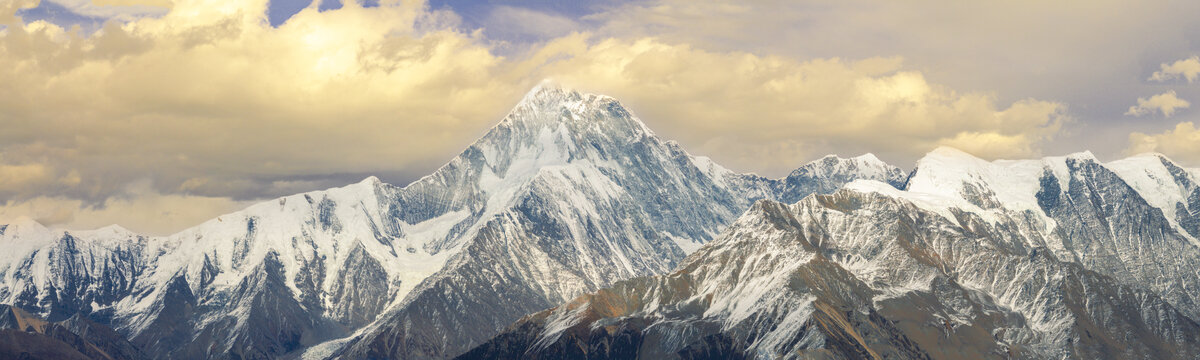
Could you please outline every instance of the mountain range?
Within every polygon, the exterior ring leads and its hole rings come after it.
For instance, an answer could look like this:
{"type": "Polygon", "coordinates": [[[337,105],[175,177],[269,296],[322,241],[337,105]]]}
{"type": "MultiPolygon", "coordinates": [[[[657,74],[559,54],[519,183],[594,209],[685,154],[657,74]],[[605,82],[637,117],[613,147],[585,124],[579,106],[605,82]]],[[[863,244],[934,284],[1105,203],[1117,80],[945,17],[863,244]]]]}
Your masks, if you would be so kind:
{"type": "Polygon", "coordinates": [[[830,195],[813,195],[793,204],[760,200],[719,237],[695,253],[669,274],[628,280],[522,319],[494,339],[466,354],[462,358],[874,358],[1184,359],[1200,357],[1200,327],[1196,322],[1197,250],[1193,224],[1198,214],[1196,171],[1183,169],[1162,156],[1148,154],[1102,165],[1088,153],[1039,160],[985,162],[955,150],[941,147],[922,159],[902,190],[874,181],[854,181],[830,195]]]}
{"type": "Polygon", "coordinates": [[[16,324],[4,331],[31,334],[9,343],[59,340],[75,336],[80,355],[95,347],[109,358],[347,358],[789,358],[793,357],[884,358],[1016,357],[1021,358],[1192,358],[1200,356],[1200,303],[1200,173],[1154,153],[1102,164],[1089,153],[1033,160],[987,162],[947,147],[932,151],[909,174],[868,154],[852,158],[828,157],[806,164],[780,180],[733,172],[657,136],[617,100],[544,83],[528,93],[500,123],[435,172],[401,188],[372,177],[353,185],[268,200],[169,236],[143,236],[116,226],[88,231],[51,230],[27,218],[0,227],[0,301],[21,317],[63,327],[58,339],[16,324]]]}

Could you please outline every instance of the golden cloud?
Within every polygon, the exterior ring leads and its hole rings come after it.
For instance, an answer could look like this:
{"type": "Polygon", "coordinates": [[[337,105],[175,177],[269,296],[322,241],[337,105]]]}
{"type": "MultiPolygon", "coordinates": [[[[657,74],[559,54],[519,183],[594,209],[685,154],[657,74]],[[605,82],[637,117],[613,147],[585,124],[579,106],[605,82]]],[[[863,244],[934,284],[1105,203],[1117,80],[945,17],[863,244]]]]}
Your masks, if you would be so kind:
{"type": "Polygon", "coordinates": [[[104,206],[92,206],[78,199],[42,196],[0,207],[0,220],[8,220],[23,216],[32,218],[47,226],[70,229],[93,229],[114,224],[120,224],[140,233],[151,235],[168,235],[203,222],[221,214],[239,210],[253,204],[248,201],[236,201],[226,197],[212,197],[159,193],[148,186],[147,182],[137,182],[127,187],[122,195],[109,199],[104,206]]]}
{"type": "Polygon", "coordinates": [[[1160,71],[1153,73],[1149,80],[1161,82],[1179,78],[1183,78],[1189,83],[1194,82],[1200,78],[1200,56],[1192,56],[1188,58],[1176,61],[1170,64],[1165,63],[1160,65],[1160,71]]]}
{"type": "MultiPolygon", "coordinates": [[[[228,182],[319,173],[365,173],[408,168],[436,158],[446,159],[506,111],[527,86],[496,71],[502,61],[469,35],[447,30],[438,22],[449,21],[447,14],[426,11],[421,4],[388,4],[374,9],[350,5],[334,11],[304,10],[277,29],[263,22],[266,1],[233,2],[179,1],[165,17],[110,24],[89,36],[40,21],[12,28],[0,41],[0,121],[9,130],[0,136],[2,151],[11,158],[40,158],[25,145],[36,140],[38,152],[50,152],[57,172],[79,168],[88,183],[112,179],[100,185],[113,193],[135,178],[121,178],[120,173],[152,176],[162,190],[174,190],[191,178],[207,176],[228,182]]],[[[202,195],[223,195],[201,188],[189,189],[202,195]]]]}
{"type": "Polygon", "coordinates": [[[40,2],[40,0],[7,0],[4,2],[0,2],[0,26],[17,23],[18,19],[15,15],[18,10],[31,8],[37,6],[40,2]]]}
{"type": "Polygon", "coordinates": [[[1137,98],[1137,104],[1129,108],[1125,115],[1138,116],[1160,113],[1165,117],[1170,117],[1178,110],[1190,107],[1190,103],[1177,97],[1177,93],[1173,90],[1146,98],[1137,98]]]}
{"type": "Polygon", "coordinates": [[[0,192],[17,190],[41,183],[53,181],[53,177],[50,171],[46,167],[39,164],[26,164],[22,165],[0,165],[0,192]]]}
{"type": "Polygon", "coordinates": [[[108,23],[91,35],[44,22],[11,22],[0,42],[0,162],[0,201],[9,200],[0,213],[44,212],[61,223],[80,226],[116,221],[135,229],[165,230],[231,209],[242,199],[269,197],[333,185],[369,174],[421,175],[451,157],[498,120],[534,84],[547,76],[584,90],[608,94],[625,101],[655,130],[735,169],[779,175],[820,154],[872,152],[911,160],[938,145],[949,144],[988,158],[1032,156],[1067,120],[1063,104],[1032,99],[1001,105],[993,94],[955,91],[928,81],[923,73],[904,69],[899,58],[800,60],[783,56],[709,50],[653,37],[628,38],[576,33],[544,43],[528,54],[510,58],[496,55],[479,32],[462,33],[453,13],[431,10],[423,3],[385,1],[380,7],[366,8],[350,3],[336,11],[303,10],[276,29],[265,22],[266,1],[176,0],[164,16],[108,23]],[[184,208],[196,209],[165,222],[153,215],[184,208]],[[149,189],[129,191],[130,183],[149,189]]]}
{"type": "Polygon", "coordinates": [[[1135,132],[1129,135],[1129,144],[1125,152],[1130,155],[1151,152],[1163,153],[1174,160],[1193,165],[1200,165],[1200,131],[1193,122],[1181,122],[1173,128],[1157,134],[1147,134],[1139,132],[1135,132]]]}
{"type": "Polygon", "coordinates": [[[922,73],[902,70],[899,58],[873,58],[860,61],[825,59],[802,61],[783,57],[734,52],[712,52],[681,45],[668,44],[652,38],[636,40],[606,39],[590,45],[585,34],[552,41],[536,58],[559,58],[539,66],[563,82],[624,98],[652,127],[702,153],[733,167],[779,175],[823,153],[872,151],[915,157],[940,144],[957,145],[977,155],[990,158],[1036,156],[1041,143],[1056,134],[1066,120],[1064,104],[1026,99],[1003,107],[991,94],[960,93],[926,81],[922,73]],[[989,139],[982,143],[964,139],[989,139]]]}

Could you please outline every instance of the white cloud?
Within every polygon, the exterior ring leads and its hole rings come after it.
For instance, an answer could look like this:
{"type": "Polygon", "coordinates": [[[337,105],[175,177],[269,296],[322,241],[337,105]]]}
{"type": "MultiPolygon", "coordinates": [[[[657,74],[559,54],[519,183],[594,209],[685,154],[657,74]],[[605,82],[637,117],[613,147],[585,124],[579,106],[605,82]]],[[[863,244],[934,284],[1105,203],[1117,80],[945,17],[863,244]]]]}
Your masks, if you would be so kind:
{"type": "Polygon", "coordinates": [[[1156,112],[1160,113],[1165,117],[1170,117],[1178,110],[1190,107],[1190,103],[1184,100],[1178,98],[1175,91],[1169,91],[1162,94],[1154,95],[1148,98],[1137,98],[1137,105],[1131,106],[1125,114],[1132,116],[1140,116],[1152,114],[1156,112]]]}
{"type": "Polygon", "coordinates": [[[1148,80],[1161,82],[1181,78],[1186,79],[1189,84],[1200,78],[1200,56],[1192,56],[1190,58],[1179,60],[1171,64],[1164,63],[1160,65],[1161,70],[1154,73],[1148,80]]]}

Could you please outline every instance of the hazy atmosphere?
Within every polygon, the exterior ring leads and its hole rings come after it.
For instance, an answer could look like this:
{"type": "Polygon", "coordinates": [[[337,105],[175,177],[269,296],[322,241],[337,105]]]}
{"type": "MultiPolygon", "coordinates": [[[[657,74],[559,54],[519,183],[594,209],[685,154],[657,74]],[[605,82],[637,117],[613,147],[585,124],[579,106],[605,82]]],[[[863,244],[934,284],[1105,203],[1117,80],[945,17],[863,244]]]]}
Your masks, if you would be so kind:
{"type": "Polygon", "coordinates": [[[735,170],[777,177],[825,154],[856,155],[869,152],[908,171],[916,159],[938,146],[951,146],[986,159],[1028,158],[1088,151],[1105,161],[1145,152],[1160,152],[1189,167],[1200,166],[1200,112],[1191,105],[1200,100],[1200,1],[1011,1],[1007,2],[885,1],[441,1],[233,0],[2,0],[0,12],[0,223],[23,216],[58,228],[89,229],[115,223],[148,234],[169,234],[263,199],[353,183],[372,175],[401,186],[435,170],[497,123],[528,90],[545,79],[619,99],[659,135],[735,170]]]}

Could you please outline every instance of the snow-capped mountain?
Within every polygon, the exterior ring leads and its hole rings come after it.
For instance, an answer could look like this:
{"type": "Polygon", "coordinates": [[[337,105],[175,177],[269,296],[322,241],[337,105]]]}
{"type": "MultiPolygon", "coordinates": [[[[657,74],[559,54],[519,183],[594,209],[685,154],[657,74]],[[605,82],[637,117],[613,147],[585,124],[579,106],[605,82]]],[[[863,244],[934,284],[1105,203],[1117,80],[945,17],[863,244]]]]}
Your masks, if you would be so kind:
{"type": "Polygon", "coordinates": [[[535,88],[497,126],[436,172],[402,188],[369,178],[357,184],[269,200],[170,236],[148,238],[115,226],[89,231],[50,230],[27,218],[0,227],[0,301],[52,322],[110,326],[153,358],[446,358],[471,350],[465,357],[666,357],[699,358],[850,357],[1186,358],[1200,356],[1200,303],[1200,171],[1184,168],[1155,153],[1102,164],[1089,152],[1035,160],[987,162],[947,147],[930,152],[909,175],[869,154],[847,160],[831,156],[809,163],[780,180],[736,173],[659,138],[616,100],[547,84],[535,88]]]}
{"type": "Polygon", "coordinates": [[[832,195],[810,196],[792,205],[762,200],[717,238],[690,256],[671,274],[628,280],[523,319],[463,358],[1007,358],[1195,358],[1200,356],[1200,327],[1195,320],[1197,246],[1191,226],[1197,221],[1197,171],[1181,168],[1161,155],[1143,155],[1102,165],[1089,153],[1026,161],[983,161],[952,149],[941,148],[923,158],[902,191],[874,181],[854,181],[832,195]]]}
{"type": "Polygon", "coordinates": [[[676,266],[682,258],[713,236],[758,198],[799,198],[813,191],[834,189],[850,180],[865,178],[900,183],[904,173],[868,155],[852,159],[827,158],[806,166],[782,181],[734,173],[706,159],[690,156],[676,144],[659,139],[616,100],[602,96],[583,94],[553,86],[544,86],[532,91],[510,115],[456,160],[482,172],[481,184],[507,183],[507,191],[488,200],[493,205],[479,230],[463,238],[466,245],[445,267],[422,283],[420,288],[338,352],[349,358],[437,358],[456,355],[492,337],[519,316],[541,310],[622,279],[663,273],[676,266]]]}
{"type": "Polygon", "coordinates": [[[1034,161],[1014,161],[986,163],[951,149],[941,149],[923,159],[909,185],[910,191],[937,194],[963,200],[977,207],[980,214],[1007,213],[1016,220],[1012,224],[1032,240],[1032,245],[1046,248],[1059,258],[1115,278],[1122,283],[1146,287],[1158,293],[1192,318],[1200,314],[1200,275],[1195,271],[1200,265],[1200,252],[1196,224],[1200,219],[1200,192],[1195,171],[1185,169],[1160,154],[1148,154],[1102,164],[1088,152],[1034,161]],[[934,162],[956,163],[961,171],[934,170],[948,168],[934,162]]]}
{"type": "Polygon", "coordinates": [[[859,178],[902,184],[905,174],[869,155],[850,159],[831,157],[806,165],[782,180],[731,172],[707,159],[689,155],[677,144],[659,139],[615,99],[544,84],[530,92],[501,123],[436,172],[402,188],[371,178],[345,187],[299,194],[260,203],[170,236],[147,238],[114,226],[92,231],[51,231],[28,219],[0,227],[0,242],[7,251],[0,255],[0,301],[56,321],[81,313],[120,332],[154,358],[266,358],[286,355],[413,358],[454,356],[486,340],[522,316],[628,278],[664,273],[715,235],[759,198],[794,201],[814,192],[828,192],[859,178]]]}

